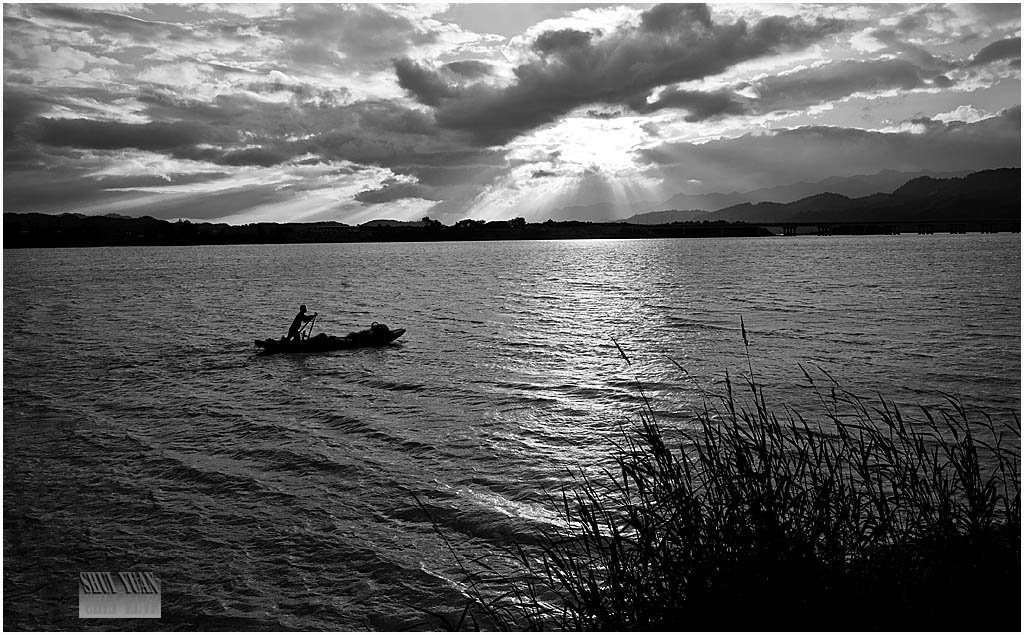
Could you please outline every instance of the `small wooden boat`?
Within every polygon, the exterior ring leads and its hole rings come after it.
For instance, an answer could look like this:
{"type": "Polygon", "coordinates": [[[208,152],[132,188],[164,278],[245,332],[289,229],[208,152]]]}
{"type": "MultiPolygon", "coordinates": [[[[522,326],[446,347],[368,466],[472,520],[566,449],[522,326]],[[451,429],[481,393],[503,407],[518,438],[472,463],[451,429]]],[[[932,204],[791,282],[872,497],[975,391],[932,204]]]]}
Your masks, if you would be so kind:
{"type": "Polygon", "coordinates": [[[317,353],[359,348],[382,346],[390,343],[402,336],[407,330],[403,328],[391,330],[385,325],[375,323],[368,329],[351,333],[343,337],[333,336],[322,333],[306,339],[287,341],[283,338],[279,339],[270,338],[263,340],[255,340],[255,345],[261,349],[258,354],[265,355],[284,353],[317,353]]]}

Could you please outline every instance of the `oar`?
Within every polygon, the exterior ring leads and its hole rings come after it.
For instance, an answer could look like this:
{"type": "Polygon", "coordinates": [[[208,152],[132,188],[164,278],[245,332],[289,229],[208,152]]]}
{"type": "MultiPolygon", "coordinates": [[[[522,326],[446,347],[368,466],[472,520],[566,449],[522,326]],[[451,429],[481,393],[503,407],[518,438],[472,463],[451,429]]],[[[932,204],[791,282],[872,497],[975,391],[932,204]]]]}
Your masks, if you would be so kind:
{"type": "Polygon", "coordinates": [[[314,315],[308,324],[303,327],[303,330],[308,329],[304,334],[303,339],[308,339],[311,334],[312,329],[318,316],[319,315],[314,315]]]}

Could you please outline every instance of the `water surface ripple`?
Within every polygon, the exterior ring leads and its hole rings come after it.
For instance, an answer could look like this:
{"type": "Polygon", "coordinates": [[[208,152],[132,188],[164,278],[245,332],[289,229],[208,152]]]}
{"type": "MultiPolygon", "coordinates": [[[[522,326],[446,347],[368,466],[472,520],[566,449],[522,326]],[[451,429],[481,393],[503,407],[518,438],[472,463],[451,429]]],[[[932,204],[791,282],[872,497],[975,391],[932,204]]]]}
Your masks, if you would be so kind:
{"type": "Polygon", "coordinates": [[[595,469],[607,461],[620,426],[638,412],[638,377],[662,418],[684,425],[701,402],[695,383],[717,390],[725,369],[737,374],[746,368],[739,321],[744,319],[759,379],[780,399],[799,406],[809,399],[798,364],[823,367],[860,395],[881,394],[905,404],[941,402],[943,391],[996,414],[1020,410],[1020,248],[1019,235],[998,235],[689,240],[367,244],[33,250],[4,252],[4,512],[5,627],[27,629],[137,628],[387,630],[436,626],[421,609],[461,611],[457,567],[415,498],[460,548],[475,553],[538,537],[538,529],[557,520],[541,495],[565,481],[567,468],[595,469]],[[77,620],[77,572],[152,569],[164,583],[162,622],[85,622],[77,620]],[[396,346],[313,356],[254,357],[252,339],[282,335],[300,302],[321,313],[318,328],[337,335],[380,321],[409,331],[396,346]]]}

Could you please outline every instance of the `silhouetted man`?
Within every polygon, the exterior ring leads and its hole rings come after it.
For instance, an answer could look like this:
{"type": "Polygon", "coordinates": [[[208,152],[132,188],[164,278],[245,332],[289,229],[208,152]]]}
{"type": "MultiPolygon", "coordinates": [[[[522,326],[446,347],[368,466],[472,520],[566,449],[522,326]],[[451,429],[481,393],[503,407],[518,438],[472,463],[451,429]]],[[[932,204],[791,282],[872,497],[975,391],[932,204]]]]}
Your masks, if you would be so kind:
{"type": "Polygon", "coordinates": [[[305,315],[306,307],[304,304],[299,306],[299,311],[292,323],[285,341],[300,340],[300,330],[302,326],[316,317],[318,313],[315,313],[309,316],[305,315]]]}

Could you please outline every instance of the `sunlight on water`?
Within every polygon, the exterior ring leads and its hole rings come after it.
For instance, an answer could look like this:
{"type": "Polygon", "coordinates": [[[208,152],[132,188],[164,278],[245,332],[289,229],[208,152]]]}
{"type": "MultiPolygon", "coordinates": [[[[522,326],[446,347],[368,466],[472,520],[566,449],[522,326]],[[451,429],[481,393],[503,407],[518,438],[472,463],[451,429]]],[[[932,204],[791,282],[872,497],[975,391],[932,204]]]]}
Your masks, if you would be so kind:
{"type": "MultiPolygon", "coordinates": [[[[942,404],[941,390],[999,417],[1020,407],[1020,236],[1002,235],[433,244],[429,243],[5,251],[4,346],[5,512],[11,514],[5,576],[28,589],[72,570],[100,570],[110,558],[155,571],[178,591],[166,596],[163,614],[186,626],[216,624],[235,629],[406,629],[425,621],[415,606],[461,611],[457,568],[432,522],[470,555],[537,538],[540,529],[561,523],[548,495],[579,470],[598,477],[647,396],[662,422],[686,428],[708,392],[723,393],[726,369],[737,387],[750,370],[780,403],[811,409],[817,401],[799,367],[821,368],[860,395],[880,394],[904,404],[942,404]],[[253,339],[282,336],[300,302],[319,312],[317,330],[341,335],[376,321],[409,331],[392,347],[307,356],[254,357],[253,339]],[[744,350],[740,317],[751,342],[744,350]]],[[[73,628],[54,595],[37,606],[41,628],[73,628]]]]}

